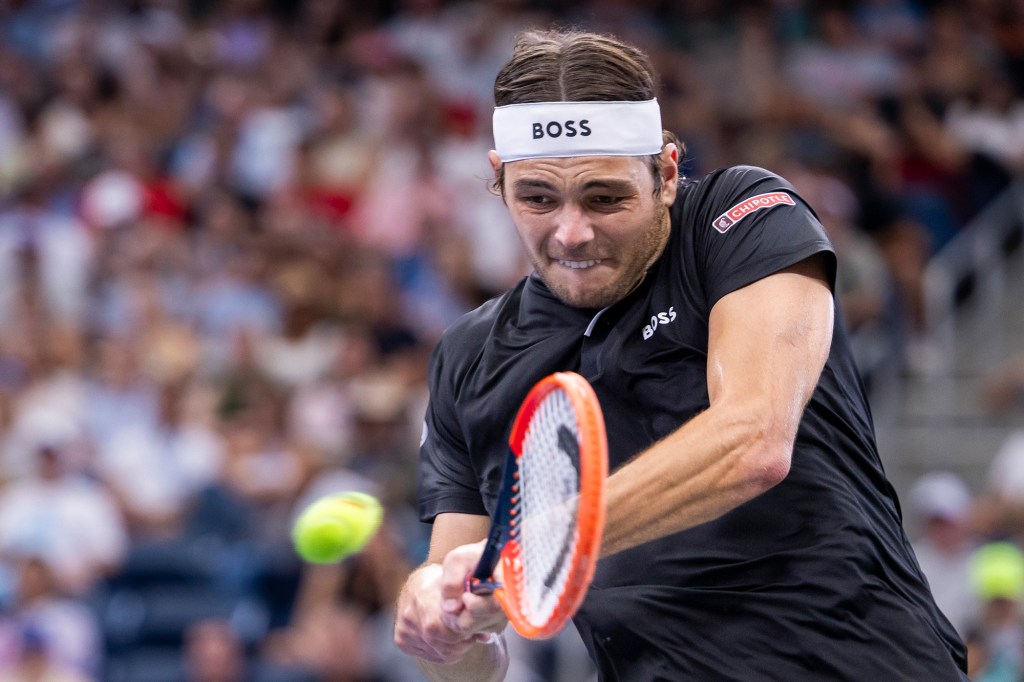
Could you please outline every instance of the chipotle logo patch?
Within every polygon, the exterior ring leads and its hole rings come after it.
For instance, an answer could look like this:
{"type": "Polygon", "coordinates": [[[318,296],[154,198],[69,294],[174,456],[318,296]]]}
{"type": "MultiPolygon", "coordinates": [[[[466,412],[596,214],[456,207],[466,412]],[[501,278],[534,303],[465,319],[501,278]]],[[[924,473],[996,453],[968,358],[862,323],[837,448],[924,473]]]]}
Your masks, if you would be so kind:
{"type": "Polygon", "coordinates": [[[745,217],[757,211],[783,204],[792,206],[796,203],[787,192],[770,192],[751,197],[743,200],[724,212],[713,221],[712,225],[718,231],[723,234],[745,217]]]}

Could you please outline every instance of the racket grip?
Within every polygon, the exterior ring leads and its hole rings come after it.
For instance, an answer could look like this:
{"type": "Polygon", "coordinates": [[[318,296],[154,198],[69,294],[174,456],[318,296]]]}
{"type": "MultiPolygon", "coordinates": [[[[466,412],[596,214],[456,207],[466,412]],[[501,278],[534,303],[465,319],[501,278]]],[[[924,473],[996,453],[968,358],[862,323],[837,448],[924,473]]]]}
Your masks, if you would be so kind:
{"type": "Polygon", "coordinates": [[[501,555],[504,537],[504,530],[500,525],[494,525],[491,530],[483,551],[473,572],[467,575],[465,582],[466,591],[485,596],[493,593],[501,584],[493,579],[493,574],[501,555]]]}

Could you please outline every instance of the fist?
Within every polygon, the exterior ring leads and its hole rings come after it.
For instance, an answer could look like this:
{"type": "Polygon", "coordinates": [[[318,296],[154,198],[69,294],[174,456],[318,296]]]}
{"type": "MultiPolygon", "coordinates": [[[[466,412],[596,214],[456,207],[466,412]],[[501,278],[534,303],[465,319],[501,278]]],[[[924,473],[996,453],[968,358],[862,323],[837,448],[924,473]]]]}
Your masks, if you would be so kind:
{"type": "Polygon", "coordinates": [[[410,655],[430,662],[448,664],[461,661],[475,644],[489,641],[507,625],[507,618],[493,596],[480,596],[465,591],[465,580],[475,567],[483,547],[483,542],[456,548],[447,554],[442,563],[424,566],[411,575],[399,599],[396,616],[395,642],[402,651],[410,655]]]}

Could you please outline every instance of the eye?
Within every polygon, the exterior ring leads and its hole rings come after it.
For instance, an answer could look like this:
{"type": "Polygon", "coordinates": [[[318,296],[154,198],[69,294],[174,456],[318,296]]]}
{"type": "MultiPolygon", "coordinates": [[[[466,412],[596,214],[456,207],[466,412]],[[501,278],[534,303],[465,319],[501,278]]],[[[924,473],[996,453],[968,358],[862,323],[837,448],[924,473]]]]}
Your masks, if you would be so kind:
{"type": "Polygon", "coordinates": [[[598,210],[605,210],[616,209],[625,201],[626,197],[614,195],[595,195],[589,199],[591,205],[598,210]]]}
{"type": "Polygon", "coordinates": [[[543,195],[526,195],[517,197],[517,201],[531,207],[539,208],[551,206],[554,202],[554,201],[551,197],[543,195]]]}

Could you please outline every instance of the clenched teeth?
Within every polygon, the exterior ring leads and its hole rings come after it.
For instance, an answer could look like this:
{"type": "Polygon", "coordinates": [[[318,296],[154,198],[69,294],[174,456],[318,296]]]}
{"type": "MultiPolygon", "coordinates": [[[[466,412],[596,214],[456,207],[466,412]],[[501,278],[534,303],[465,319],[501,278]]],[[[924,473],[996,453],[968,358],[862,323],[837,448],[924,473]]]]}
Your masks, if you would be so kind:
{"type": "Polygon", "coordinates": [[[585,269],[596,265],[602,262],[599,258],[596,260],[576,261],[558,260],[558,264],[574,269],[585,269]]]}

